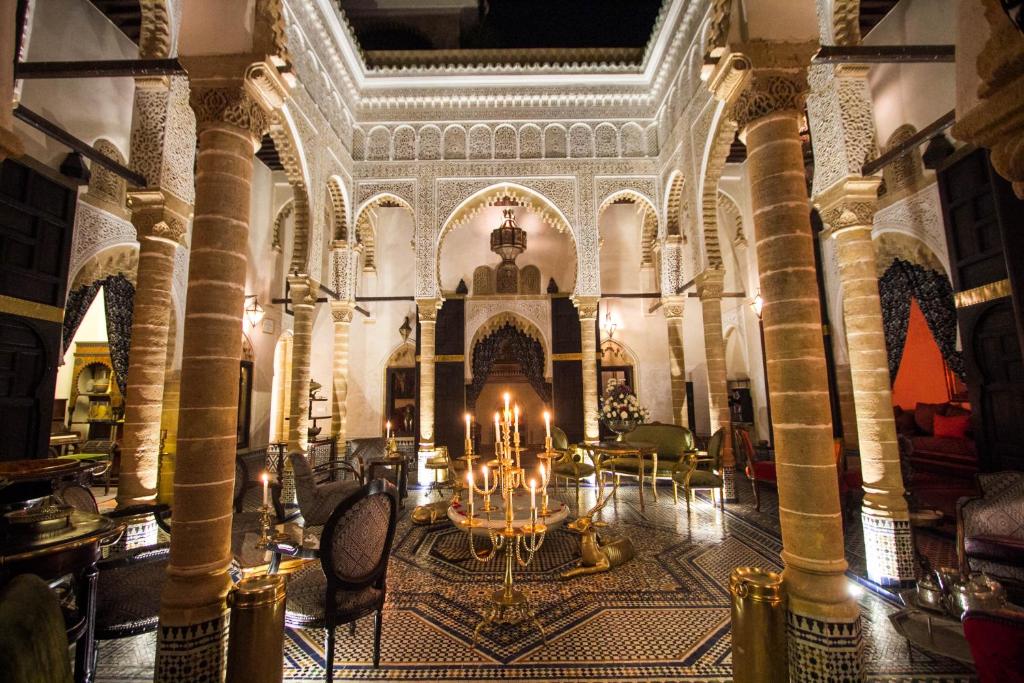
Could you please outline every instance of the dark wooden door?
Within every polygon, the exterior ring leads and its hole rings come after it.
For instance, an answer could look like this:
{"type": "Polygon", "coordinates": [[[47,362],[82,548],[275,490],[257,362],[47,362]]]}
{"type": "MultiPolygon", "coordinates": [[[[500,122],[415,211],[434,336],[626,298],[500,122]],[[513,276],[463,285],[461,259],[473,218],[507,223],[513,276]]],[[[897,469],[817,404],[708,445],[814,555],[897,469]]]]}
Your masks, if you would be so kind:
{"type": "Polygon", "coordinates": [[[552,297],[552,382],[554,423],[565,432],[570,442],[583,442],[584,436],[582,347],[580,322],[577,309],[568,297],[552,297]]]}
{"type": "Polygon", "coordinates": [[[1024,410],[1024,372],[1021,359],[1021,326],[1020,303],[1024,293],[1010,285],[1016,283],[1019,287],[1024,266],[1024,247],[1019,235],[1024,226],[1024,203],[1016,198],[1009,183],[995,173],[984,150],[977,150],[964,156],[956,157],[937,174],[947,235],[953,287],[957,293],[974,291],[975,296],[961,296],[957,310],[979,466],[986,470],[1024,468],[1024,430],[1020,417],[1024,410]]]}
{"type": "Polygon", "coordinates": [[[435,339],[435,444],[447,446],[453,456],[465,455],[465,428],[464,415],[466,410],[465,401],[465,301],[461,298],[448,298],[438,312],[435,339]]]}
{"type": "Polygon", "coordinates": [[[62,319],[76,196],[74,190],[19,162],[7,159],[0,167],[0,294],[3,298],[0,310],[0,460],[45,457],[47,453],[57,368],[61,351],[62,319]]]}

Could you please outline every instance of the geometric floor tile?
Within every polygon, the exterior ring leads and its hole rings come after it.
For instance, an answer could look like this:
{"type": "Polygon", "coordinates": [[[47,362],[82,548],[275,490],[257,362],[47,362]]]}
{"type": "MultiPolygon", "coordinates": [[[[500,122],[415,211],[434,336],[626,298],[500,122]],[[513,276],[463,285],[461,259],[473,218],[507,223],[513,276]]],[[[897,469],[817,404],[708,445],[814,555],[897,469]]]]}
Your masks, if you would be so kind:
{"type": "MultiPolygon", "coordinates": [[[[578,536],[563,528],[550,533],[528,569],[516,571],[515,582],[529,597],[547,636],[547,645],[533,624],[484,628],[475,651],[469,647],[491,591],[501,582],[502,567],[497,560],[478,562],[469,552],[466,535],[444,521],[428,527],[412,526],[407,514],[421,494],[413,490],[397,529],[389,572],[380,669],[371,668],[372,619],[363,619],[352,638],[345,627],[337,630],[335,680],[560,681],[726,681],[731,679],[730,597],[727,584],[732,567],[743,565],[781,569],[777,501],[772,491],[762,491],[762,511],[754,511],[749,487],[738,486],[740,499],[722,511],[705,499],[674,505],[664,492],[641,511],[635,487],[623,486],[602,512],[609,536],[629,536],[635,548],[636,558],[610,572],[565,580],[559,576],[578,557],[578,536]]],[[[956,662],[917,651],[910,658],[906,642],[893,631],[886,616],[898,608],[887,596],[865,591],[861,598],[867,674],[870,681],[972,681],[970,669],[956,662]]],[[[98,681],[151,681],[154,638],[150,636],[101,643],[98,681]]],[[[288,632],[285,649],[285,681],[323,681],[324,632],[320,630],[288,632]]],[[[851,570],[862,570],[863,542],[852,527],[846,541],[851,570]]],[[[583,506],[593,505],[594,490],[585,488],[583,506]]]]}

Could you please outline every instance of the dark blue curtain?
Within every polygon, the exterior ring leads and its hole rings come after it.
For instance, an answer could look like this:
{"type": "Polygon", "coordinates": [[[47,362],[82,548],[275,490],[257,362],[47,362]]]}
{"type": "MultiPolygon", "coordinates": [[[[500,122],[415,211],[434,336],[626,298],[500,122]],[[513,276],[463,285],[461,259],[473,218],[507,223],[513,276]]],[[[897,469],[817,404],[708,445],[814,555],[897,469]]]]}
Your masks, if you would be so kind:
{"type": "Polygon", "coordinates": [[[83,285],[70,292],[67,297],[63,324],[62,345],[62,355],[69,347],[77,331],[89,308],[104,282],[100,280],[87,285],[83,285]]]}
{"type": "Polygon", "coordinates": [[[468,405],[473,408],[485,384],[497,357],[506,342],[510,345],[510,351],[518,361],[531,386],[546,404],[550,401],[550,393],[544,379],[544,353],[542,345],[510,323],[506,324],[488,335],[478,342],[472,352],[473,381],[468,392],[468,405]]]}
{"type": "Polygon", "coordinates": [[[966,379],[962,354],[956,350],[957,320],[955,304],[951,284],[944,274],[901,259],[897,257],[879,280],[879,287],[891,382],[895,381],[906,342],[912,299],[916,299],[930,330],[947,365],[960,379],[966,379]]]}
{"type": "Polygon", "coordinates": [[[119,273],[74,289],[67,297],[63,327],[63,351],[69,347],[87,311],[101,288],[104,290],[104,300],[106,323],[111,362],[120,391],[125,396],[129,357],[134,296],[134,286],[123,274],[119,273]]]}

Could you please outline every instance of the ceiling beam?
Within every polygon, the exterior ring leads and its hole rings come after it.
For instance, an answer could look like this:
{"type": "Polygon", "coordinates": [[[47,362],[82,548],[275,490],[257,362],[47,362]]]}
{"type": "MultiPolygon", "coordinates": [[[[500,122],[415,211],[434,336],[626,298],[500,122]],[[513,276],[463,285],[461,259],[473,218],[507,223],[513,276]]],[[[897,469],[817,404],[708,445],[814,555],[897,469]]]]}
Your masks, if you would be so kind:
{"type": "Polygon", "coordinates": [[[840,64],[844,63],[859,64],[890,63],[939,63],[955,61],[955,45],[893,45],[887,46],[859,45],[857,46],[821,46],[812,59],[812,64],[840,64]]]}
{"type": "Polygon", "coordinates": [[[944,115],[900,144],[887,151],[877,158],[867,163],[862,166],[862,175],[869,176],[875,173],[912,149],[940,133],[953,124],[955,120],[955,110],[951,110],[944,115]]]}
{"type": "Polygon", "coordinates": [[[19,62],[15,63],[15,79],[56,79],[122,77],[147,77],[173,75],[187,75],[186,70],[175,57],[170,59],[140,59],[84,61],[55,61],[19,62]]]}

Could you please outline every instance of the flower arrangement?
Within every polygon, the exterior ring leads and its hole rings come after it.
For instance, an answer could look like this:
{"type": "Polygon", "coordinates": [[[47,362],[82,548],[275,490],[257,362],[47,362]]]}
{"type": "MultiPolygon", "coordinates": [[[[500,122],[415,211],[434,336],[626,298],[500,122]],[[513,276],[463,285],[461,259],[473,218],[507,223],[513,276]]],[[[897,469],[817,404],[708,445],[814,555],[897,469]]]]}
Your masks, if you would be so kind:
{"type": "Polygon", "coordinates": [[[599,418],[608,423],[615,422],[631,422],[639,424],[647,422],[650,418],[649,411],[641,405],[632,389],[623,382],[613,378],[608,383],[600,402],[599,418]]]}

